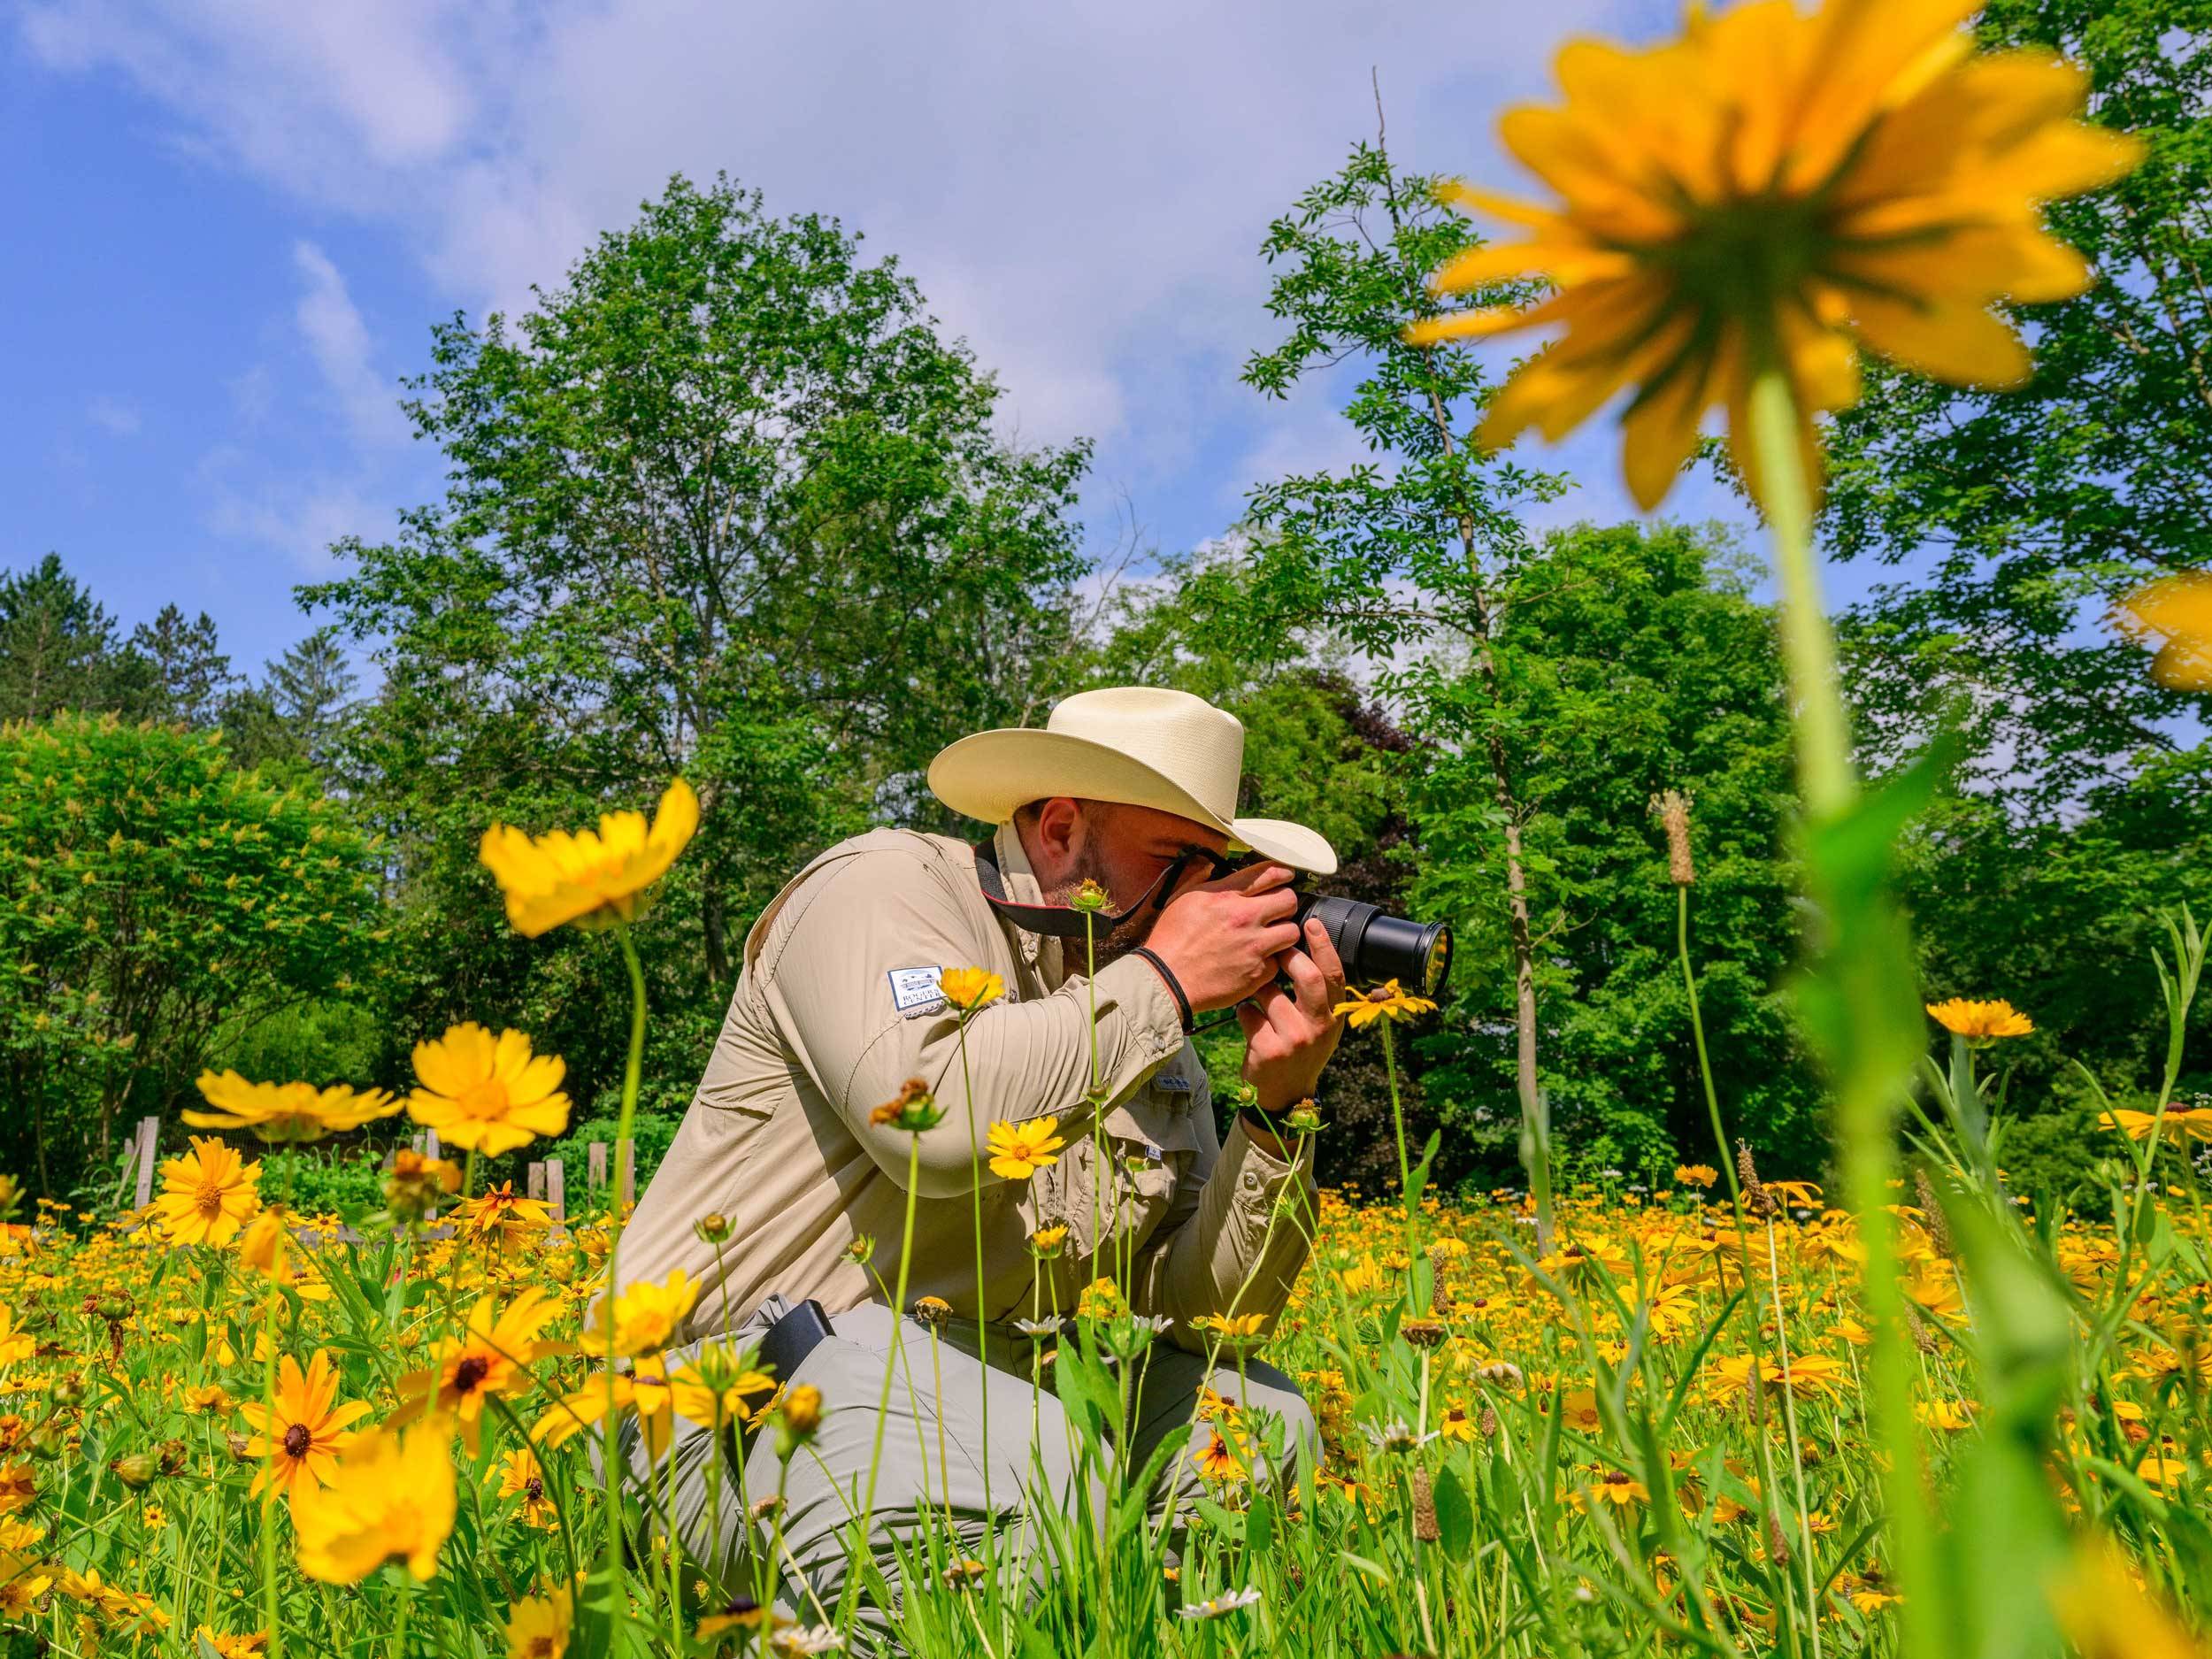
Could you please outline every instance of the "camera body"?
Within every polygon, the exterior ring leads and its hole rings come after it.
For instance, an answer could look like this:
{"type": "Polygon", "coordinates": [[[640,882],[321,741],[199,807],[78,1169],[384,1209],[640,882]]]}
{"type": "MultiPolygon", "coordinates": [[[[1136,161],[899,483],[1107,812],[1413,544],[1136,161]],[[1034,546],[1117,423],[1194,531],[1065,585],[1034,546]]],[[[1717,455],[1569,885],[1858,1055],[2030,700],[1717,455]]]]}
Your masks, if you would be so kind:
{"type": "Polygon", "coordinates": [[[1376,985],[1393,979],[1414,994],[1432,999],[1439,996],[1448,979],[1451,963],[1452,938],[1448,925],[1440,921],[1425,925],[1383,912],[1378,906],[1346,898],[1311,895],[1294,891],[1299,904],[1294,918],[1302,927],[1309,918],[1321,921],[1344,966],[1348,984],[1376,985]]]}

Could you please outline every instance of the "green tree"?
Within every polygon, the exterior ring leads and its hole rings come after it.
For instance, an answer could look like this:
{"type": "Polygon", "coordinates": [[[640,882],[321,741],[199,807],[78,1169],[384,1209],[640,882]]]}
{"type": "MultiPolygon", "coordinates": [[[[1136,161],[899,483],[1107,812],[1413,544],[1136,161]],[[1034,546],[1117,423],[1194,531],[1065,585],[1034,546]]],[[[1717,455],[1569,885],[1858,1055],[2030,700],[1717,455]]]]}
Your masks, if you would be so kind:
{"type": "Polygon", "coordinates": [[[587,822],[609,805],[647,806],[673,772],[690,778],[702,797],[703,824],[653,934],[657,1041],[671,1042],[662,1084],[687,1093],[733,977],[743,919],[814,848],[872,818],[923,811],[918,771],[945,734],[1017,718],[1032,700],[1031,675],[1069,640],[1069,585],[1083,567],[1068,514],[1086,449],[1017,452],[994,435],[997,387],[963,348],[939,336],[911,280],[828,219],[768,216],[757,194],[676,179],[631,227],[604,235],[525,317],[442,324],[408,409],[419,434],[445,449],[451,480],[444,501],[406,513],[394,541],[341,543],[347,574],[302,592],[353,639],[373,643],[383,681],[342,743],[346,787],[389,833],[397,858],[409,1026],[462,1017],[530,1018],[595,1083],[623,1041],[601,988],[614,965],[603,941],[563,938],[531,947],[508,938],[474,848],[489,817],[539,826],[587,822]]]}
{"type": "Polygon", "coordinates": [[[1199,595],[1249,648],[1289,655],[1307,630],[1387,664],[1379,684],[1406,709],[1408,728],[1429,749],[1478,757],[1481,805],[1456,803],[1451,814],[1416,819],[1425,857],[1468,856],[1490,872],[1479,901],[1502,916],[1513,977],[1506,1015],[1515,1033],[1515,1081],[1524,1123],[1540,1121],[1536,941],[1531,921],[1526,798],[1511,763],[1495,643],[1502,589],[1532,551],[1519,511],[1560,495],[1564,482],[1503,457],[1486,457],[1469,441],[1488,385],[1478,355],[1456,344],[1415,349],[1401,339],[1409,319],[1506,300],[1507,292],[1437,297],[1425,285],[1432,271],[1479,240],[1464,219],[1438,205],[1430,178],[1397,173],[1383,146],[1359,144],[1340,173],[1311,188],[1269,229],[1262,250],[1274,271],[1268,309],[1289,331],[1280,345],[1248,363],[1245,381],[1269,396],[1286,398],[1303,379],[1350,357],[1363,372],[1344,414],[1379,459],[1341,472],[1285,478],[1253,490],[1247,512],[1253,540],[1252,580],[1240,588],[1199,595]]]}
{"type": "Polygon", "coordinates": [[[2023,389],[1994,395],[1960,390],[1870,363],[1863,399],[1835,420],[1824,530],[1838,557],[1876,560],[1900,570],[1848,618],[1862,734],[1886,762],[1919,745],[1939,713],[1962,717],[1972,741],[1971,787],[2002,793],[2016,812],[2047,819],[2070,810],[2080,793],[2176,746],[2176,718],[2194,703],[2148,682],[2140,650],[2115,634],[2105,617],[2111,601],[2160,572],[2212,563],[2212,35],[2208,0],[1990,0],[1979,28],[1992,44],[2055,46],[2090,74],[2092,120],[2139,134],[2148,145],[2145,165],[2111,188],[2050,207],[2052,227],[2087,258],[2101,280],[2070,302],[2018,308],[2037,354],[2033,380],[2023,389]]]}
{"type": "Polygon", "coordinates": [[[164,604],[152,624],[141,624],[131,634],[129,649],[146,662],[152,679],[151,710],[157,718],[175,720],[203,729],[219,723],[235,681],[228,656],[220,650],[217,626],[204,611],[188,622],[176,604],[164,604]]]}
{"type": "Polygon", "coordinates": [[[319,628],[265,665],[263,681],[232,696],[224,710],[223,726],[240,764],[276,769],[303,779],[329,779],[339,769],[345,726],[352,714],[359,681],[332,626],[319,628]]]}
{"type": "MultiPolygon", "coordinates": [[[[1816,1173],[1824,1152],[1815,1080],[1775,987],[1795,954],[1793,887],[1782,838],[1792,796],[1786,712],[1771,611],[1751,596],[1756,566],[1714,531],[1631,526],[1577,528],[1548,535],[1500,594],[1498,728],[1525,803],[1546,1038],[1542,1082],[1570,1167],[1663,1174],[1680,1156],[1709,1163],[1715,1155],[1676,952],[1676,901],[1652,797],[1671,787],[1693,797],[1692,951],[1719,1094],[1732,1130],[1750,1141],[1769,1172],[1816,1173]]],[[[1480,754],[1440,749],[1426,755],[1412,798],[1426,854],[1412,897],[1417,908],[1468,918],[1458,956],[1456,1006],[1473,1014],[1425,1037],[1424,1085],[1436,1114],[1472,1145],[1509,1146],[1513,1125],[1495,1109],[1509,1070],[1496,1012],[1508,998],[1506,929],[1484,861],[1431,828],[1482,797],[1489,764],[1480,754]]]]}
{"type": "Polygon", "coordinates": [[[33,1171],[44,1191],[64,1191],[88,1161],[107,1156],[126,1115],[165,1112],[190,1088],[219,1025],[233,1032],[319,994],[345,991],[372,971],[381,923],[371,848],[321,795],[275,789],[233,766],[219,735],[104,717],[66,715],[0,727],[0,1088],[11,1107],[4,1125],[9,1166],[33,1171]]]}
{"type": "Polygon", "coordinates": [[[60,710],[147,711],[154,689],[148,664],[120,639],[114,619],[65,568],[58,555],[50,553],[27,573],[0,573],[0,720],[42,719],[60,710]]]}

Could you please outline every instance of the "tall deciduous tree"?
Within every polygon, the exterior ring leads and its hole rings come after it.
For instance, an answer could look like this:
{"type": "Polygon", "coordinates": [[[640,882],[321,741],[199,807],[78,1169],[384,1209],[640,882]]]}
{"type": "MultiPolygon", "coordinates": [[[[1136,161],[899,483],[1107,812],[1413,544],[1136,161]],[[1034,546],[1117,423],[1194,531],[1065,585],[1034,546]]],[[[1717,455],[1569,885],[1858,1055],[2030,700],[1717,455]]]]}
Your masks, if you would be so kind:
{"type": "Polygon", "coordinates": [[[2116,635],[2104,617],[2112,599],[2161,572],[2212,564],[2212,30],[2208,0],[1990,0],[1979,27],[1992,43],[2056,47],[2092,77],[2091,119],[2139,134],[2148,145],[2145,164],[2112,188],[2050,207],[2052,227],[2088,259],[2100,280],[2078,299],[2019,309],[2036,350],[2034,379],[2021,391],[1971,393],[1870,364],[1864,398],[1836,420],[1824,528],[1836,554],[1900,566],[1904,578],[1878,590],[1849,619],[1864,731],[1886,759],[1916,745],[1939,713],[1962,710],[1974,740],[1979,786],[2004,793],[2015,811],[2048,818],[2071,808],[2084,789],[2128,773],[2140,757],[2170,749],[2185,699],[2148,682],[2139,650],[2116,635]]]}
{"type": "Polygon", "coordinates": [[[1280,639],[1300,627],[1322,627],[1344,644],[1392,664],[1381,682],[1408,706],[1411,728],[1430,745],[1480,757],[1483,809],[1429,827],[1481,845],[1494,881],[1479,899],[1502,914],[1513,973],[1516,1087],[1525,1125],[1540,1133],[1536,941],[1531,922],[1526,799],[1512,765],[1494,648],[1502,588],[1531,549],[1517,510],[1562,492],[1561,480],[1478,451],[1468,440],[1487,385],[1479,359],[1460,345],[1411,349],[1401,338],[1410,319],[1509,297],[1502,293],[1440,298],[1427,289],[1429,274],[1479,240],[1464,219],[1439,207],[1430,178],[1398,173],[1381,143],[1356,145],[1340,173],[1310,189],[1270,228],[1262,250],[1275,272],[1268,308],[1289,330],[1281,344],[1247,364],[1246,381],[1279,399],[1316,372],[1353,357],[1365,372],[1344,414],[1378,460],[1343,471],[1287,478],[1257,488],[1248,501],[1257,565],[1249,603],[1230,607],[1248,629],[1256,614],[1280,639]],[[1439,667],[1439,649],[1457,653],[1452,667],[1439,667]]]}
{"type": "MultiPolygon", "coordinates": [[[[340,544],[350,572],[302,595],[377,649],[384,684],[348,747],[364,802],[393,828],[409,885],[434,910],[426,947],[450,953],[457,914],[495,922],[472,848],[488,815],[541,826],[649,802],[680,771],[699,787],[703,821],[664,926],[670,995],[697,1009],[727,993],[744,914],[821,842],[871,817],[914,808],[917,772],[947,733],[1001,723],[1023,712],[1031,668],[1067,638],[1067,588],[1082,566],[1069,511],[1086,448],[1017,451],[994,431],[998,388],[961,346],[940,337],[912,281],[828,219],[769,216],[757,194],[676,179],[631,227],[606,234],[522,318],[443,324],[408,408],[419,435],[446,450],[450,483],[444,501],[405,514],[396,541],[340,544]]],[[[478,1015],[526,1001],[511,946],[435,990],[476,991],[478,1015]]]]}

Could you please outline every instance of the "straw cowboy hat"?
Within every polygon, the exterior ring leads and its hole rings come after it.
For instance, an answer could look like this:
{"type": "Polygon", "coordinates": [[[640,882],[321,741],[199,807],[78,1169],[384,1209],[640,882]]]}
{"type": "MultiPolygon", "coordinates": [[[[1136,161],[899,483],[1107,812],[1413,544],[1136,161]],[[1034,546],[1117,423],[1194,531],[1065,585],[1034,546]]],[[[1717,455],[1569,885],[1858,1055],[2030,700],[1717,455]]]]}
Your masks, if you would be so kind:
{"type": "Polygon", "coordinates": [[[1025,803],[1060,795],[1155,808],[1212,826],[1237,845],[1302,870],[1325,875],[1337,868],[1336,856],[1325,837],[1305,826],[1281,820],[1233,816],[1242,766],[1244,729],[1240,720],[1194,695],[1170,689],[1125,686],[1069,695],[1054,708],[1044,728],[994,729],[959,739],[937,754],[926,775],[931,790],[954,811],[995,825],[1006,822],[1025,803]]]}

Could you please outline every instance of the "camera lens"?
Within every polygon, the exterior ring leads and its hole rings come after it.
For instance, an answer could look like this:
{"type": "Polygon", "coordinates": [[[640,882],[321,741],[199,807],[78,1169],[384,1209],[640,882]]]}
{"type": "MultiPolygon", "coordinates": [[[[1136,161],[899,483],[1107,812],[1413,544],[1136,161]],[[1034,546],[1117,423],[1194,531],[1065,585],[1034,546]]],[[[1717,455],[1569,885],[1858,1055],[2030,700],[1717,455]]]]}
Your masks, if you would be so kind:
{"type": "Polygon", "coordinates": [[[1440,922],[1425,925],[1385,914],[1376,906],[1350,899],[1300,895],[1295,918],[1301,925],[1310,917],[1321,921],[1338,953],[1350,982],[1371,986],[1394,979],[1419,995],[1434,999],[1440,992],[1449,973],[1453,944],[1448,925],[1440,922]]]}

